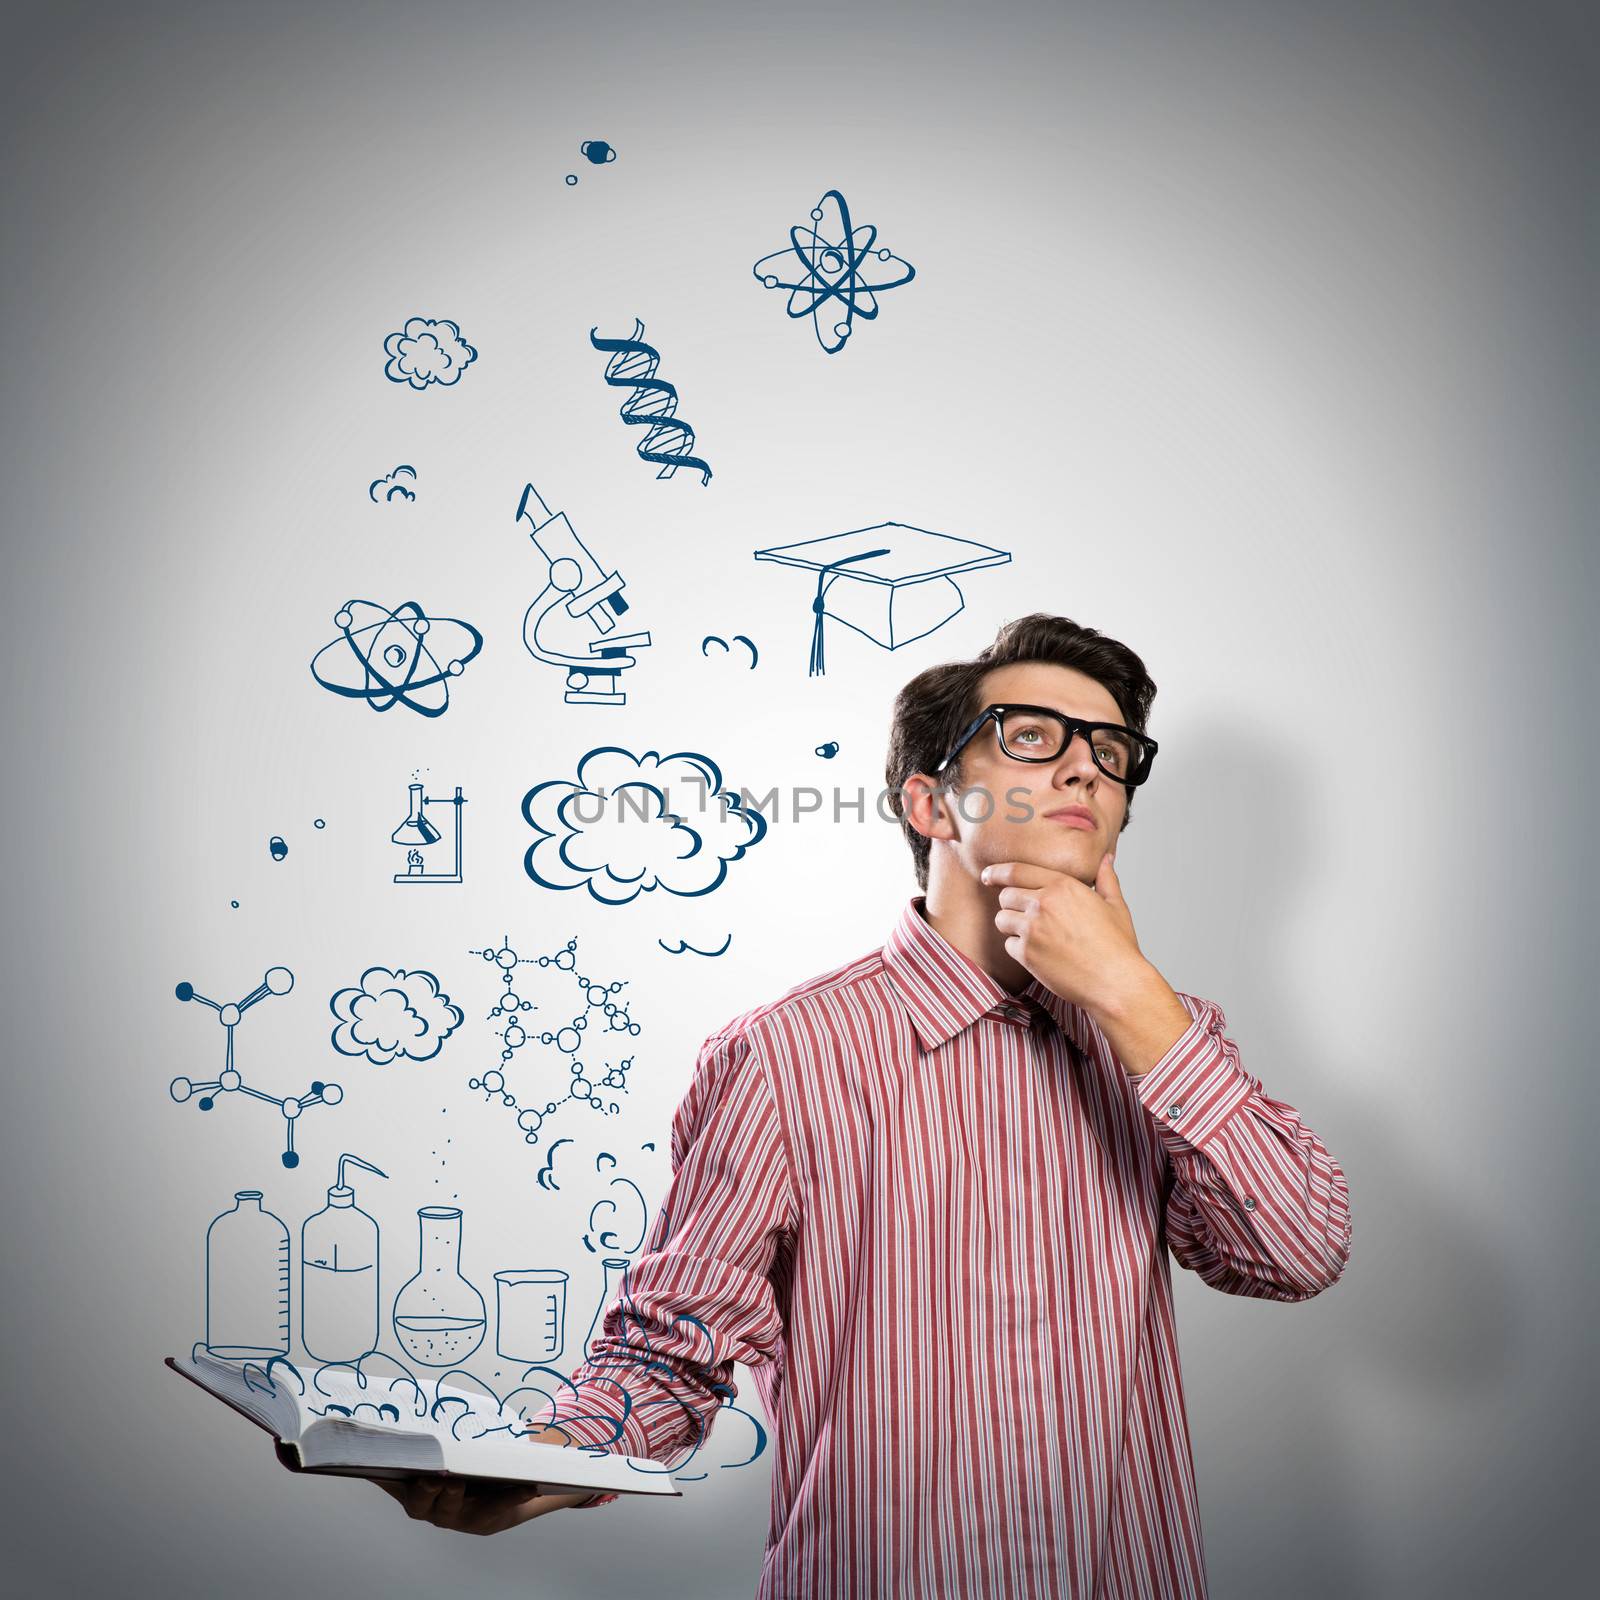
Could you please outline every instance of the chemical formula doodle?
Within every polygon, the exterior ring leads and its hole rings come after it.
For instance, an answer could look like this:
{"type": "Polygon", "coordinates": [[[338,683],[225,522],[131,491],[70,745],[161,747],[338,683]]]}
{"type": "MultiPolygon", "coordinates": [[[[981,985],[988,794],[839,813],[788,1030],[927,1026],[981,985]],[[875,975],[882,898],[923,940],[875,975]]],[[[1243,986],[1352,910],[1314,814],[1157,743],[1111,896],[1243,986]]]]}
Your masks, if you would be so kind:
{"type": "Polygon", "coordinates": [[[487,1017],[500,1024],[501,1064],[469,1080],[469,1087],[515,1111],[527,1144],[537,1145],[543,1124],[569,1101],[584,1103],[594,1112],[612,1116],[620,1110],[615,1098],[602,1098],[601,1089],[626,1094],[631,1056],[607,1067],[598,1079],[581,1057],[586,1035],[597,1016],[603,1025],[595,1031],[637,1036],[641,1029],[614,997],[626,986],[622,981],[602,985],[576,971],[576,938],[552,954],[521,958],[505,938],[500,946],[470,951],[499,968],[504,990],[487,1017]],[[515,968],[530,965],[570,974],[584,1002],[562,1026],[533,1033],[524,1024],[524,1017],[539,1007],[515,991],[515,968]],[[570,1076],[565,1092],[540,1104],[525,1103],[507,1087],[506,1072],[522,1048],[533,1041],[555,1048],[566,1057],[570,1076]]]}
{"type": "Polygon", "coordinates": [[[216,1012],[226,1034],[224,1067],[217,1080],[197,1083],[181,1076],[173,1079],[168,1088],[173,1101],[183,1103],[199,1093],[198,1107],[202,1112],[213,1110],[217,1094],[235,1092],[276,1106],[285,1122],[286,1145],[281,1164],[291,1169],[297,1166],[300,1158],[294,1147],[295,1122],[304,1111],[318,1104],[337,1105],[344,1096],[339,1084],[314,1081],[304,1096],[279,1098],[247,1086],[235,1066],[234,1032],[245,1011],[270,995],[285,995],[293,988],[293,973],[285,967],[268,968],[261,984],[238,1002],[220,1003],[198,994],[190,983],[180,982],[174,990],[179,1001],[198,1003],[216,1012]]]}

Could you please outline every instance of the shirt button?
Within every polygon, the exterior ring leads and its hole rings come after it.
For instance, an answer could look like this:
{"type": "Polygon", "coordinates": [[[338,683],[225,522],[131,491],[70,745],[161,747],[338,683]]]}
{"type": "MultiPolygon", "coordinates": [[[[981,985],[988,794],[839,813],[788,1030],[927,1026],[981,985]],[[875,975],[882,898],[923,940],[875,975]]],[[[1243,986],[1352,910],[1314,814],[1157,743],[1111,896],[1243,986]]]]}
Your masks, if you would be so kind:
{"type": "Polygon", "coordinates": [[[1257,1200],[1253,1197],[1246,1197],[1243,1203],[1246,1210],[1254,1210],[1257,1206],[1257,1200]]]}
{"type": "Polygon", "coordinates": [[[1182,1106],[1181,1102],[1173,1102],[1167,1109],[1167,1115],[1170,1119],[1174,1119],[1180,1115],[1182,1110],[1182,1106]]]}

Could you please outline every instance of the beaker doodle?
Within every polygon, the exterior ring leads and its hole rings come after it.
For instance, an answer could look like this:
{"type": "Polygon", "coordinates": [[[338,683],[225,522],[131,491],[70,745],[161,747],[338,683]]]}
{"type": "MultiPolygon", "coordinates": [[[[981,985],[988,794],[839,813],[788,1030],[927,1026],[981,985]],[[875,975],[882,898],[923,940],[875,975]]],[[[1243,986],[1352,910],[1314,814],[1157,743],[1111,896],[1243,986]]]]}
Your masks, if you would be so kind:
{"type": "Polygon", "coordinates": [[[288,1356],[290,1340],[290,1287],[289,1232],[282,1220],[262,1207],[262,1190],[236,1191],[234,1206],[217,1216],[208,1227],[206,1241],[206,1347],[213,1355],[230,1360],[264,1362],[275,1356],[288,1356]]]}
{"type": "Polygon", "coordinates": [[[533,1363],[558,1361],[563,1351],[568,1272],[558,1269],[508,1269],[495,1272],[497,1291],[497,1328],[496,1351],[502,1358],[533,1363]]]}
{"type": "Polygon", "coordinates": [[[396,1296],[392,1320],[396,1338],[413,1358],[428,1366],[450,1366],[469,1358],[483,1341],[486,1329],[486,1307],[482,1295],[459,1272],[463,1212],[457,1207],[432,1206],[419,1209],[419,1269],[396,1296]]]}
{"type": "Polygon", "coordinates": [[[302,1227],[302,1344],[308,1353],[323,1363],[354,1363],[377,1348],[380,1328],[379,1277],[379,1227],[374,1219],[354,1205],[354,1189],[345,1182],[347,1163],[385,1178],[387,1174],[357,1156],[345,1154],[339,1158],[336,1185],[327,1190],[327,1206],[307,1219],[302,1227]]]}

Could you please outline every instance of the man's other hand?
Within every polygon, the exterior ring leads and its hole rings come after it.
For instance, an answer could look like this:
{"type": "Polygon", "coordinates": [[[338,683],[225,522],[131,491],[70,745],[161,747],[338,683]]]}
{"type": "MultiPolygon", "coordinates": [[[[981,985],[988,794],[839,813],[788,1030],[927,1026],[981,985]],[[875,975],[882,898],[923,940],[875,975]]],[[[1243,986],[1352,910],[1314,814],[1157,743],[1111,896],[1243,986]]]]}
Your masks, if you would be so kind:
{"type": "MultiPolygon", "coordinates": [[[[370,1479],[404,1507],[409,1517],[456,1531],[484,1535],[501,1532],[554,1511],[575,1507],[593,1498],[591,1491],[539,1493],[536,1486],[498,1484],[431,1474],[402,1481],[370,1479]]],[[[535,1442],[570,1445],[572,1441],[564,1431],[553,1427],[526,1436],[535,1442]]]]}

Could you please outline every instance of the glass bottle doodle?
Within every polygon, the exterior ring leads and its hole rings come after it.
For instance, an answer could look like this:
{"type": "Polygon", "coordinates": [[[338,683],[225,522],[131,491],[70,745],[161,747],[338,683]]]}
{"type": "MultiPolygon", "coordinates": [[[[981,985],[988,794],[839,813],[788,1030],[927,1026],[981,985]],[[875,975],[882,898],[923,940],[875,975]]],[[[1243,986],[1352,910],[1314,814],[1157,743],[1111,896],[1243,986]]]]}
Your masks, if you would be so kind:
{"type": "Polygon", "coordinates": [[[282,1220],[262,1207],[262,1190],[236,1191],[234,1206],[216,1217],[208,1227],[206,1242],[206,1347],[213,1355],[232,1360],[263,1361],[288,1354],[290,1339],[290,1283],[289,1232],[282,1220]]]}
{"type": "Polygon", "coordinates": [[[476,1288],[460,1274],[462,1211],[456,1207],[431,1206],[419,1209],[419,1270],[397,1294],[393,1315],[394,1331],[399,1342],[416,1361],[428,1366],[451,1366],[470,1357],[484,1340],[487,1322],[485,1301],[476,1288]]]}
{"type": "Polygon", "coordinates": [[[379,1229],[375,1220],[356,1206],[353,1188],[345,1182],[347,1163],[386,1178],[381,1170],[355,1155],[345,1154],[339,1158],[336,1185],[327,1190],[327,1206],[307,1219],[302,1227],[302,1341],[306,1352],[321,1362],[355,1362],[376,1349],[379,1338],[379,1229]]]}

